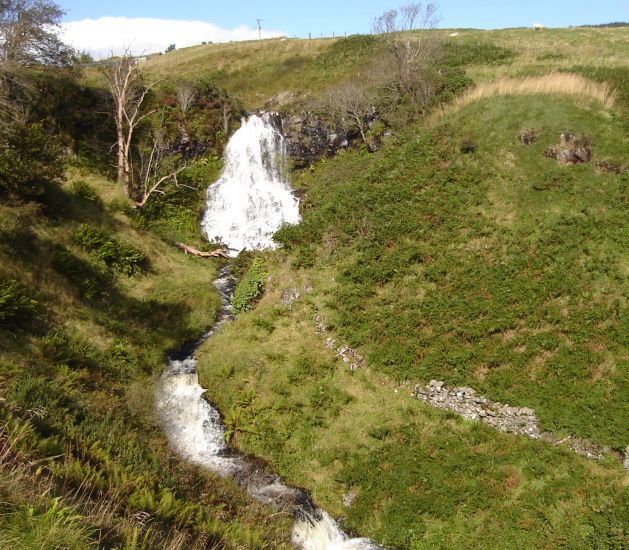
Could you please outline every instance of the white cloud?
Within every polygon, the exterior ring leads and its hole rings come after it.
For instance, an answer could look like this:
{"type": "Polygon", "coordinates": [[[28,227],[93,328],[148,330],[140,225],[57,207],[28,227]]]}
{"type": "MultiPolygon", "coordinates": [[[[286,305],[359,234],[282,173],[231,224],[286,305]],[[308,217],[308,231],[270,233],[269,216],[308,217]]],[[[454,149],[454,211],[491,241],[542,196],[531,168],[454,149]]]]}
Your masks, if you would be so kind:
{"type": "MultiPolygon", "coordinates": [[[[258,30],[243,25],[231,30],[222,28],[210,22],[187,20],[177,20],[146,18],[103,17],[98,19],[86,19],[62,24],[60,36],[64,42],[81,51],[86,51],[97,58],[108,57],[110,53],[119,54],[127,47],[136,55],[152,53],[163,51],[171,44],[176,44],[177,48],[200,44],[204,42],[222,42],[258,39],[258,30]]],[[[262,30],[261,38],[270,38],[286,35],[280,31],[262,30]]]]}

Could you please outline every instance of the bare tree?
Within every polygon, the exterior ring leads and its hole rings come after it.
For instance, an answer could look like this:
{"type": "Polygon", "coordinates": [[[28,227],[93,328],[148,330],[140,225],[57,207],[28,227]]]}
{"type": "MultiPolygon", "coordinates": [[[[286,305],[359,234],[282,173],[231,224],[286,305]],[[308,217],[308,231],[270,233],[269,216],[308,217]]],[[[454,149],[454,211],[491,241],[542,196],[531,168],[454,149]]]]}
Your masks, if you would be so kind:
{"type": "Polygon", "coordinates": [[[374,107],[374,97],[365,86],[362,86],[355,83],[349,83],[334,88],[329,91],[325,108],[331,114],[340,122],[348,118],[355,124],[361,135],[363,142],[367,143],[367,118],[373,113],[374,107]]]}
{"type": "Polygon", "coordinates": [[[186,143],[190,141],[189,135],[186,126],[188,111],[196,99],[197,93],[193,85],[188,82],[184,82],[179,85],[177,92],[177,103],[181,113],[180,130],[182,142],[186,143]]]}
{"type": "Polygon", "coordinates": [[[134,208],[143,208],[152,194],[165,194],[162,187],[169,182],[178,185],[177,175],[186,168],[185,164],[178,165],[178,157],[169,154],[165,138],[165,118],[163,112],[161,117],[156,121],[151,131],[151,139],[149,148],[140,148],[139,155],[139,168],[137,172],[139,180],[137,187],[137,198],[134,204],[134,208]]]}
{"type": "Polygon", "coordinates": [[[102,71],[108,82],[114,103],[114,118],[117,134],[117,182],[122,185],[127,197],[134,198],[135,190],[132,185],[130,161],[130,154],[133,135],[137,127],[144,119],[155,111],[141,113],[143,103],[153,85],[145,86],[136,59],[135,60],[127,49],[121,57],[113,58],[102,66],[102,71]]]}
{"type": "Polygon", "coordinates": [[[192,105],[196,97],[196,91],[193,85],[188,82],[183,82],[185,83],[180,84],[177,91],[177,102],[181,113],[185,116],[187,112],[192,105]]]}
{"type": "Polygon", "coordinates": [[[393,68],[395,72],[395,84],[402,93],[408,92],[418,80],[422,65],[434,52],[435,41],[430,31],[434,29],[438,22],[436,5],[431,3],[424,5],[420,3],[413,3],[401,7],[399,10],[390,10],[375,19],[373,25],[373,32],[384,36],[388,43],[393,57],[393,68]]]}

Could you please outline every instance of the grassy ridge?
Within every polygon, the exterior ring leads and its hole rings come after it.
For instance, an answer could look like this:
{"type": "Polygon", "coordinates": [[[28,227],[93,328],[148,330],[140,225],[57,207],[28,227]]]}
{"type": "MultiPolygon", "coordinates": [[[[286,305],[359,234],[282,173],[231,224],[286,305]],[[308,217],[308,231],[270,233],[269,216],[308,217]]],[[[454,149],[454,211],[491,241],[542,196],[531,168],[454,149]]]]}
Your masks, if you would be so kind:
{"type": "MultiPolygon", "coordinates": [[[[280,106],[273,99],[277,94],[287,91],[296,95],[287,101],[296,108],[306,106],[331,86],[369,73],[370,64],[382,51],[383,45],[376,37],[356,35],[348,38],[304,39],[280,39],[222,44],[211,44],[180,49],[164,55],[150,56],[144,67],[151,78],[177,79],[204,76],[212,77],[217,83],[242,100],[246,109],[256,109],[267,105],[273,108],[280,106]]],[[[434,35],[437,39],[446,43],[446,52],[439,65],[457,64],[466,66],[469,74],[475,81],[480,82],[503,76],[514,77],[539,74],[583,64],[585,58],[593,67],[625,67],[629,49],[624,28],[576,28],[572,29],[548,29],[543,32],[535,32],[530,29],[511,29],[488,31],[469,29],[437,30],[434,35]],[[489,54],[491,63],[485,62],[489,54]]]]}

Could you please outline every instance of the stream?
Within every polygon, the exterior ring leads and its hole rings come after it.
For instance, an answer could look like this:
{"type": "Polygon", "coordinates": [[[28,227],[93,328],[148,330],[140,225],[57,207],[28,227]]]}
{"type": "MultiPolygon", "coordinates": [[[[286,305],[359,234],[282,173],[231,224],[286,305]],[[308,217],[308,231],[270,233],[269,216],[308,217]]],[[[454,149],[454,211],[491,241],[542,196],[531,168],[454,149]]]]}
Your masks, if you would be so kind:
{"type": "Polygon", "coordinates": [[[209,338],[226,323],[233,319],[231,301],[235,283],[230,275],[229,266],[224,266],[220,271],[214,283],[221,296],[221,307],[215,326],[195,342],[185,344],[170,360],[158,384],[156,392],[156,407],[165,434],[172,448],[186,460],[226,477],[230,477],[253,498],[268,505],[274,509],[291,513],[295,520],[292,536],[293,543],[305,550],[346,549],[376,549],[381,547],[367,539],[350,537],[341,531],[337,523],[323,510],[316,508],[306,491],[286,485],[281,478],[259,463],[241,456],[225,444],[225,430],[219,411],[202,397],[206,390],[200,386],[195,368],[196,362],[194,354],[199,345],[209,338]]]}
{"type": "MultiPolygon", "coordinates": [[[[305,550],[346,549],[375,549],[382,548],[369,539],[349,537],[325,511],[316,507],[306,491],[288,485],[260,461],[242,456],[226,444],[225,428],[219,411],[202,397],[206,391],[198,382],[195,353],[199,346],[233,318],[231,300],[236,285],[228,264],[220,269],[214,284],[220,294],[221,306],[215,325],[198,340],[184,343],[178,352],[172,356],[156,388],[156,408],[162,427],[172,449],[187,461],[232,479],[254,499],[266,504],[275,510],[289,512],[294,518],[292,544],[305,550]]],[[[275,247],[271,236],[284,223],[295,223],[299,221],[298,204],[284,176],[286,156],[283,138],[276,117],[266,114],[249,116],[227,145],[225,167],[219,180],[208,188],[207,205],[202,225],[207,238],[227,245],[234,256],[242,249],[259,250],[275,247]]]]}

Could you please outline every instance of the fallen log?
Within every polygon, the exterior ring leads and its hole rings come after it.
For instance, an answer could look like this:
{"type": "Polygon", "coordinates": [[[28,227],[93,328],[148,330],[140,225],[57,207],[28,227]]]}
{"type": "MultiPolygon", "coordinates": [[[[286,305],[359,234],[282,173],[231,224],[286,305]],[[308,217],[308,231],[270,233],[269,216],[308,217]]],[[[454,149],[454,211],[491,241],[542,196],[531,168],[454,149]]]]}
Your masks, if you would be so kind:
{"type": "Polygon", "coordinates": [[[199,250],[191,246],[179,242],[175,245],[180,249],[186,254],[190,254],[196,256],[205,258],[214,257],[221,257],[229,259],[229,257],[226,250],[221,248],[216,249],[211,252],[207,252],[199,250]]]}

